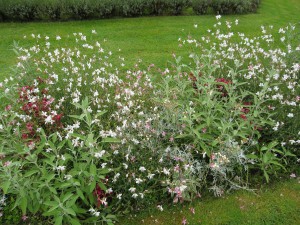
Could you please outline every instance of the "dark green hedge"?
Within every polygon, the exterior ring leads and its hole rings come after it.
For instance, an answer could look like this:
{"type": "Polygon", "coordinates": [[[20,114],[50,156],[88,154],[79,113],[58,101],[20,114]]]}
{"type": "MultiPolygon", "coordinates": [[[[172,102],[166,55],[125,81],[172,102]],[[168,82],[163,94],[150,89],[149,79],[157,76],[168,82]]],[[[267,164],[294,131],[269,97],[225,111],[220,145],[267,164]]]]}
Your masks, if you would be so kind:
{"type": "Polygon", "coordinates": [[[115,17],[130,17],[150,15],[180,15],[184,9],[192,6],[196,14],[205,14],[209,12],[224,14],[235,13],[240,13],[255,12],[259,4],[259,0],[0,0],[0,21],[22,21],[45,20],[57,20],[80,19],[93,19],[115,17]]]}
{"type": "Polygon", "coordinates": [[[210,11],[216,14],[240,14],[247,13],[256,12],[260,2],[260,0],[191,0],[193,9],[196,14],[206,14],[210,11]]]}

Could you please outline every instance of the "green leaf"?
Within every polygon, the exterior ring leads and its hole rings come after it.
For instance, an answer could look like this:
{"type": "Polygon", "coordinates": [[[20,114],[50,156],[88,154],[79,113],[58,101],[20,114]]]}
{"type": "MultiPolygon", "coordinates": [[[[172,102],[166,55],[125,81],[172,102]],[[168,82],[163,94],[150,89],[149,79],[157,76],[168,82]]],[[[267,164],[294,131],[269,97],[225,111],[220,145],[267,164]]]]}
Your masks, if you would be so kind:
{"type": "Polygon", "coordinates": [[[49,183],[55,176],[55,174],[51,173],[49,174],[44,177],[47,183],[49,183]]]}
{"type": "Polygon", "coordinates": [[[269,182],[269,176],[267,172],[265,171],[267,170],[262,171],[264,172],[264,176],[267,182],[268,184],[269,182]]]}
{"type": "Polygon", "coordinates": [[[67,140],[66,139],[62,141],[58,144],[57,149],[61,149],[65,144],[67,140]]]}
{"type": "Polygon", "coordinates": [[[75,216],[76,216],[76,215],[75,211],[71,208],[65,208],[65,210],[64,211],[68,214],[75,216]]]}
{"type": "Polygon", "coordinates": [[[179,139],[184,138],[192,137],[192,135],[188,134],[183,134],[176,136],[175,139],[179,139]]]}
{"type": "Polygon", "coordinates": [[[2,182],[2,184],[0,186],[3,191],[4,194],[7,194],[8,193],[8,189],[11,184],[11,181],[7,180],[9,181],[2,182]]]}
{"type": "Polygon", "coordinates": [[[29,171],[24,174],[25,179],[27,177],[29,177],[34,174],[40,171],[38,170],[31,170],[33,171],[29,171]]]}
{"type": "Polygon", "coordinates": [[[88,97],[84,97],[86,98],[82,101],[82,108],[86,109],[87,107],[88,109],[89,104],[88,97]]]}
{"type": "Polygon", "coordinates": [[[50,208],[47,212],[49,213],[53,211],[59,207],[59,204],[56,205],[50,208]]]}
{"type": "Polygon", "coordinates": [[[248,154],[246,157],[249,159],[258,159],[258,156],[257,156],[253,154],[248,154]]]}
{"type": "Polygon", "coordinates": [[[90,134],[89,133],[85,142],[85,144],[88,148],[89,147],[93,144],[94,140],[93,137],[94,139],[94,135],[95,134],[91,133],[90,134]]]}
{"type": "Polygon", "coordinates": [[[278,145],[278,142],[276,141],[274,141],[268,144],[268,149],[272,149],[273,148],[277,145],[278,145]]]}
{"type": "Polygon", "coordinates": [[[102,142],[107,143],[121,143],[121,141],[119,139],[115,138],[107,137],[109,138],[104,138],[103,137],[102,142]]]}
{"type": "Polygon", "coordinates": [[[82,191],[81,190],[77,188],[76,191],[76,192],[80,198],[84,201],[85,204],[88,204],[88,202],[84,196],[82,191]]]}
{"type": "MultiPolygon", "coordinates": [[[[102,174],[100,175],[106,174],[111,172],[112,171],[106,168],[102,168],[104,169],[101,169],[99,173],[102,174]]],[[[98,177],[99,177],[99,176],[98,175],[98,177]]]]}
{"type": "Polygon", "coordinates": [[[58,206],[58,203],[54,201],[46,201],[42,204],[50,206],[54,207],[52,206],[58,206]]]}
{"type": "Polygon", "coordinates": [[[27,203],[27,197],[22,197],[20,203],[20,207],[23,215],[26,215],[27,203]]]}
{"type": "Polygon", "coordinates": [[[295,157],[296,155],[292,153],[289,151],[288,150],[285,154],[285,156],[288,156],[295,157]]]}
{"type": "Polygon", "coordinates": [[[69,220],[71,223],[71,225],[81,225],[81,224],[77,219],[69,218],[69,220]]]}
{"type": "Polygon", "coordinates": [[[283,165],[276,161],[272,160],[271,162],[270,160],[270,164],[272,164],[276,165],[280,167],[284,170],[286,171],[286,169],[283,165]]]}
{"type": "Polygon", "coordinates": [[[90,183],[89,188],[89,193],[92,193],[94,190],[96,186],[96,181],[94,180],[90,183]]]}
{"type": "Polygon", "coordinates": [[[97,174],[97,170],[96,165],[92,163],[90,166],[90,174],[94,176],[97,174]]]}
{"type": "Polygon", "coordinates": [[[55,132],[52,136],[52,140],[54,144],[57,140],[57,134],[55,132]]]}
{"type": "Polygon", "coordinates": [[[67,201],[71,196],[72,198],[73,193],[69,192],[70,193],[65,194],[62,200],[63,203],[67,201]]]}
{"type": "Polygon", "coordinates": [[[80,108],[81,110],[82,106],[78,103],[71,103],[77,107],[75,108],[80,108]]]}
{"type": "Polygon", "coordinates": [[[273,155],[271,152],[266,152],[263,156],[263,163],[268,164],[271,159],[272,159],[273,155]]]}
{"type": "Polygon", "coordinates": [[[58,216],[56,217],[55,218],[55,224],[53,225],[62,225],[63,217],[62,216],[58,216]]]}
{"type": "Polygon", "coordinates": [[[77,115],[69,115],[69,117],[77,119],[82,120],[84,116],[84,114],[83,114],[79,116],[77,115]]]}
{"type": "Polygon", "coordinates": [[[99,112],[96,114],[96,118],[101,116],[107,112],[106,110],[99,112]]]}
{"type": "Polygon", "coordinates": [[[111,214],[109,214],[105,217],[108,219],[116,219],[116,216],[111,214]]]}
{"type": "Polygon", "coordinates": [[[107,188],[102,182],[98,182],[98,184],[102,190],[106,191],[107,189],[107,188]]]}
{"type": "Polygon", "coordinates": [[[49,189],[52,193],[57,194],[57,192],[55,188],[51,187],[49,187],[49,189]]]}
{"type": "Polygon", "coordinates": [[[81,140],[85,140],[87,138],[84,136],[76,133],[72,133],[71,136],[78,138],[81,140]]]}

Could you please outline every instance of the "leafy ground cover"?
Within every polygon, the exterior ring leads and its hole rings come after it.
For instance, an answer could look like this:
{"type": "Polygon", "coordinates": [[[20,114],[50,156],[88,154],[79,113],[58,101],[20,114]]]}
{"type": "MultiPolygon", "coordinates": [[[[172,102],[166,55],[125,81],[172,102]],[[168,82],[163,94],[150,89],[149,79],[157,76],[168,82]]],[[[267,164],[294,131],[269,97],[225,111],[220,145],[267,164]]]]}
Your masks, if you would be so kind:
{"type": "MultiPolygon", "coordinates": [[[[0,82],[0,96],[3,106],[0,112],[0,140],[2,144],[0,153],[1,187],[2,203],[7,205],[3,211],[12,210],[23,220],[29,222],[34,218],[57,224],[103,223],[112,224],[117,216],[155,205],[160,209],[171,203],[181,203],[198,199],[206,191],[222,198],[227,190],[248,189],[258,181],[269,182],[280,175],[298,177],[299,171],[299,115],[299,83],[300,59],[299,24],[291,24],[280,27],[269,24],[260,25],[256,31],[245,34],[240,20],[231,16],[222,18],[219,14],[207,29],[199,30],[200,24],[195,22],[177,40],[179,52],[172,52],[172,62],[161,66],[146,63],[143,58],[127,62],[118,46],[111,46],[108,39],[99,30],[93,29],[84,32],[71,30],[52,34],[29,33],[22,36],[19,43],[13,44],[17,56],[15,70],[0,82]]],[[[212,21],[210,17],[202,17],[212,21]]]]}
{"type": "Polygon", "coordinates": [[[299,185],[299,181],[295,180],[283,181],[271,186],[265,187],[261,187],[258,192],[248,192],[240,191],[229,194],[221,198],[212,199],[210,196],[192,204],[187,204],[184,206],[174,206],[170,208],[166,208],[161,211],[157,208],[153,208],[146,213],[141,213],[137,215],[128,216],[120,220],[118,224],[127,225],[153,224],[170,225],[182,225],[186,220],[186,224],[213,224],[211,225],[223,224],[291,224],[295,225],[299,223],[299,210],[300,198],[299,193],[300,189],[299,185]]]}

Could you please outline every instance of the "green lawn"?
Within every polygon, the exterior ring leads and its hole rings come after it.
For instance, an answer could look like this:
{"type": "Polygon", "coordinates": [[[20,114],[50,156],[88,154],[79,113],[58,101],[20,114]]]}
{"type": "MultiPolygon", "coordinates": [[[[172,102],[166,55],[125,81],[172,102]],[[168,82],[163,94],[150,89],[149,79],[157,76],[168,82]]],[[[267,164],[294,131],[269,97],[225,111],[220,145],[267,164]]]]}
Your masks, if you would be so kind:
{"type": "MultiPolygon", "coordinates": [[[[177,39],[180,37],[186,37],[191,31],[194,35],[197,32],[199,36],[213,25],[216,20],[212,14],[207,16],[189,16],[167,17],[153,17],[84,21],[59,22],[43,23],[38,22],[32,23],[0,23],[0,77],[6,76],[10,74],[10,68],[16,63],[16,58],[12,48],[13,41],[17,41],[22,45],[29,45],[28,40],[24,41],[23,36],[32,34],[57,35],[65,36],[77,32],[89,33],[94,29],[98,32],[99,40],[107,39],[106,45],[106,49],[115,52],[122,48],[121,54],[127,59],[128,65],[132,65],[138,59],[143,59],[144,66],[153,63],[160,67],[164,67],[168,66],[168,60],[171,60],[171,53],[183,54],[186,50],[179,49],[177,39]],[[197,30],[193,27],[194,23],[199,25],[197,30]]],[[[254,36],[260,31],[260,25],[273,25],[277,28],[287,25],[289,23],[295,23],[300,21],[300,0],[262,0],[261,6],[257,14],[229,16],[225,18],[232,20],[237,18],[241,21],[238,30],[254,36]]]]}
{"type": "Polygon", "coordinates": [[[208,197],[196,202],[191,205],[175,206],[172,208],[165,209],[161,212],[157,209],[153,209],[138,215],[139,216],[131,216],[121,219],[118,224],[123,225],[150,225],[154,224],[161,225],[181,225],[184,217],[186,219],[189,225],[196,225],[200,224],[211,225],[219,225],[223,224],[238,225],[242,224],[261,225],[265,224],[268,225],[274,224],[279,225],[295,225],[299,224],[300,218],[300,181],[292,180],[287,182],[278,183],[272,187],[268,186],[263,188],[255,194],[251,192],[239,191],[232,194],[227,194],[223,197],[219,198],[214,198],[208,197]],[[191,208],[194,208],[195,214],[191,213],[191,208]]]}
{"type": "MultiPolygon", "coordinates": [[[[16,57],[12,47],[14,41],[26,46],[32,44],[27,40],[22,39],[24,35],[39,34],[52,36],[57,34],[63,37],[76,32],[90,33],[92,29],[96,30],[100,41],[106,39],[105,48],[114,52],[121,50],[120,54],[126,58],[128,67],[134,64],[138,59],[142,59],[145,66],[153,63],[160,67],[169,67],[168,60],[172,60],[172,53],[181,54],[187,54],[186,49],[179,49],[177,40],[180,36],[184,38],[190,33],[194,34],[198,33],[198,38],[216,22],[214,15],[206,16],[151,17],[140,18],[102,20],[41,23],[0,23],[0,81],[11,74],[11,68],[16,62],[16,57]],[[194,29],[194,24],[198,24],[198,29],[194,29]]],[[[182,218],[186,218],[190,225],[205,224],[299,224],[300,218],[300,185],[297,180],[279,183],[275,187],[262,189],[257,196],[249,192],[239,192],[217,199],[205,198],[190,205],[170,207],[162,212],[155,210],[141,214],[136,218],[127,217],[120,221],[120,225],[160,224],[165,225],[181,224],[182,218]],[[195,207],[195,215],[190,212],[190,207],[195,207]]],[[[261,6],[257,14],[225,16],[225,19],[234,20],[239,18],[240,24],[237,30],[253,36],[260,32],[260,25],[273,25],[277,29],[290,23],[300,23],[300,0],[262,0],[261,6]]]]}

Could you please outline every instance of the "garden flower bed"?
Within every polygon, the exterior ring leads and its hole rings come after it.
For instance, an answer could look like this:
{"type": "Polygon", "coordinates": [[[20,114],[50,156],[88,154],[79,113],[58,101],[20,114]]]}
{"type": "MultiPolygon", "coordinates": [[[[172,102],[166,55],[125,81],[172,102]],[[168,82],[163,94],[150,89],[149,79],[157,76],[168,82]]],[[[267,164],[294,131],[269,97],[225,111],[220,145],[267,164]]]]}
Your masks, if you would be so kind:
{"type": "Polygon", "coordinates": [[[93,222],[112,224],[118,215],[156,204],[160,208],[169,203],[181,203],[199,198],[202,192],[209,190],[216,196],[223,196],[226,191],[241,189],[249,190],[253,174],[263,177],[267,183],[278,173],[288,172],[298,163],[300,139],[299,116],[299,70],[300,46],[296,36],[299,28],[294,24],[275,31],[272,26],[261,26],[261,35],[249,38],[245,34],[232,32],[231,28],[239,24],[239,20],[231,21],[222,20],[221,16],[216,16],[216,24],[199,38],[189,37],[179,39],[179,46],[192,48],[188,57],[174,55],[173,67],[161,69],[152,65],[142,70],[138,63],[131,70],[123,70],[125,59],[104,48],[97,38],[97,30],[92,30],[90,34],[74,33],[66,37],[58,35],[50,37],[34,34],[25,38],[35,39],[35,44],[27,47],[14,45],[18,56],[16,74],[0,83],[1,101],[4,105],[0,112],[0,129],[1,153],[0,172],[2,193],[8,196],[14,203],[10,208],[21,211],[23,220],[27,220],[33,215],[38,215],[53,224],[79,224],[93,222]],[[118,64],[111,64],[111,57],[117,57],[118,64]],[[273,32],[280,32],[279,40],[275,40],[273,32]],[[69,42],[75,43],[71,48],[69,42]]]}

